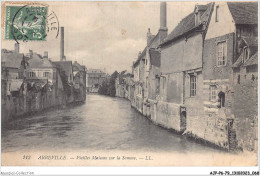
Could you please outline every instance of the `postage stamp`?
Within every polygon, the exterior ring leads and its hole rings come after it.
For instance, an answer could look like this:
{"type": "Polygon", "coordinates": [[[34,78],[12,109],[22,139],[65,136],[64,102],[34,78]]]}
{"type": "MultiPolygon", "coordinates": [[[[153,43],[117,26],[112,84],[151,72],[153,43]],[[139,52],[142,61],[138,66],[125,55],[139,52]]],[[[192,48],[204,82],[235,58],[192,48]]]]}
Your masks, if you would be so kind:
{"type": "Polygon", "coordinates": [[[18,42],[19,40],[23,41],[34,40],[45,40],[46,36],[47,36],[46,31],[47,11],[47,7],[41,6],[30,6],[26,5],[24,6],[6,6],[6,10],[5,29],[5,39],[7,39],[14,40],[18,42]]]}

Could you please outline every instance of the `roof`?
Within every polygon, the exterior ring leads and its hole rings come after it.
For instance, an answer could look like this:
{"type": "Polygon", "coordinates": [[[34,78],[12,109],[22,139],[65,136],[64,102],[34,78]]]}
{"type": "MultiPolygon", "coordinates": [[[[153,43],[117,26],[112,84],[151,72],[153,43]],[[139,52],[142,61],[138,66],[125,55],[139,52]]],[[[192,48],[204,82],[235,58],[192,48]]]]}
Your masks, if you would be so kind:
{"type": "Polygon", "coordinates": [[[160,67],[160,63],[161,65],[160,60],[161,54],[158,50],[152,49],[149,50],[150,58],[151,65],[153,65],[157,67],[160,67]]]}
{"type": "Polygon", "coordinates": [[[227,2],[229,9],[234,20],[235,24],[258,24],[258,2],[227,2]]]}
{"type": "MultiPolygon", "coordinates": [[[[200,23],[197,25],[195,25],[195,12],[192,12],[180,21],[180,23],[175,27],[173,31],[169,34],[161,45],[163,45],[168,43],[174,40],[188,32],[198,28],[201,27],[201,23],[200,23]]],[[[210,18],[209,18],[212,11],[212,9],[213,3],[210,3],[206,5],[198,5],[195,7],[199,8],[200,11],[204,11],[202,15],[201,16],[201,21],[203,22],[207,22],[207,25],[210,18]]]]}
{"type": "Polygon", "coordinates": [[[40,56],[42,55],[37,54],[33,54],[31,59],[30,59],[27,61],[29,65],[28,64],[29,68],[53,68],[53,66],[51,62],[48,58],[44,58],[40,56]]]}
{"type": "Polygon", "coordinates": [[[259,39],[255,38],[250,37],[252,38],[248,37],[243,37],[243,39],[248,46],[250,47],[254,46],[258,46],[258,40],[259,39]]]}
{"type": "Polygon", "coordinates": [[[160,40],[159,42],[159,31],[156,35],[152,35],[152,38],[148,44],[144,49],[141,54],[141,55],[138,56],[137,60],[134,64],[134,67],[136,67],[142,58],[145,56],[147,47],[151,48],[155,48],[159,46],[160,42],[159,44],[160,40]]]}
{"type": "Polygon", "coordinates": [[[57,62],[52,62],[57,68],[63,70],[61,71],[65,71],[66,76],[69,76],[72,71],[72,61],[55,61],[57,62]]]}
{"type": "Polygon", "coordinates": [[[135,67],[139,64],[140,60],[145,56],[147,47],[146,46],[140,55],[139,55],[136,61],[133,65],[135,67]]]}
{"type": "Polygon", "coordinates": [[[156,35],[152,35],[152,38],[148,44],[149,47],[152,48],[156,48],[159,44],[160,40],[159,42],[159,31],[156,35]]]}
{"type": "Polygon", "coordinates": [[[240,67],[242,64],[242,60],[243,54],[241,54],[234,64],[231,66],[235,68],[236,67],[240,67]]]}
{"type": "Polygon", "coordinates": [[[258,52],[255,52],[243,65],[242,61],[243,55],[243,52],[232,66],[234,68],[242,66],[240,65],[247,66],[258,65],[258,52]]]}
{"type": "Polygon", "coordinates": [[[106,74],[100,69],[88,69],[87,71],[87,75],[88,74],[94,73],[92,74],[97,73],[102,73],[106,74]]]}
{"type": "Polygon", "coordinates": [[[24,55],[23,54],[15,53],[1,53],[1,58],[2,66],[13,68],[20,68],[21,64],[23,60],[24,55]]]}
{"type": "Polygon", "coordinates": [[[249,58],[244,64],[242,62],[243,58],[243,51],[241,54],[234,64],[233,63],[232,67],[239,67],[243,64],[243,67],[244,66],[257,65],[258,63],[257,59],[258,53],[257,55],[258,49],[258,41],[257,37],[243,37],[239,39],[239,42],[238,47],[241,49],[245,48],[243,47],[248,47],[250,51],[249,54],[249,58]]]}
{"type": "Polygon", "coordinates": [[[258,53],[257,52],[245,62],[244,66],[258,65],[258,53]]]}
{"type": "Polygon", "coordinates": [[[18,91],[20,90],[21,86],[23,83],[23,79],[14,79],[9,83],[11,83],[10,86],[10,90],[11,92],[18,91]]]}
{"type": "Polygon", "coordinates": [[[75,67],[80,71],[85,71],[85,66],[81,65],[76,61],[73,63],[73,67],[75,67]]]}

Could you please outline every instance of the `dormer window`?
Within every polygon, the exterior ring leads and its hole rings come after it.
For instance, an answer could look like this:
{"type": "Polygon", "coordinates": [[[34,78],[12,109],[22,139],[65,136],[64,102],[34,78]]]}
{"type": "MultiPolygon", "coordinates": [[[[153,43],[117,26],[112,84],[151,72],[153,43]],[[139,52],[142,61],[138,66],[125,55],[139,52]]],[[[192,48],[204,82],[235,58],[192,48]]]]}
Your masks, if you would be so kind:
{"type": "Polygon", "coordinates": [[[198,8],[197,6],[194,13],[195,15],[195,26],[199,25],[201,23],[201,19],[202,11],[198,9],[198,8]]]}
{"type": "Polygon", "coordinates": [[[219,5],[217,5],[216,8],[215,18],[215,22],[218,22],[219,20],[219,5]]]}

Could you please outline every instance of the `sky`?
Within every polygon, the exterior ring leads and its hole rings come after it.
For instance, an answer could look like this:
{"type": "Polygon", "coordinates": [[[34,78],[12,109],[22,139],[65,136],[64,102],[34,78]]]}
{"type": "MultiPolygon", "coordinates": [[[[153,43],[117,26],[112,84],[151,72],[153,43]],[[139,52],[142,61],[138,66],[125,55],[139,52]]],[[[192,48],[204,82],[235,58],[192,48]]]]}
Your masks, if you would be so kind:
{"type": "MultiPolygon", "coordinates": [[[[119,72],[125,70],[131,71],[132,62],[137,59],[138,53],[144,49],[146,45],[146,33],[150,27],[152,34],[156,34],[160,26],[160,2],[44,2],[49,4],[49,11],[54,11],[59,21],[59,25],[64,27],[65,35],[65,55],[68,60],[75,61],[86,66],[88,68],[95,68],[104,70],[110,74],[116,70],[119,72]]],[[[20,42],[20,53],[28,53],[30,48],[35,52],[43,55],[43,51],[48,51],[49,58],[54,61],[58,61],[60,57],[60,34],[57,39],[53,36],[48,36],[46,41],[30,41],[26,43],[20,42]]],[[[195,4],[206,4],[206,2],[167,2],[167,21],[168,33],[170,33],[182,19],[194,10],[195,4]]],[[[2,48],[13,50],[15,41],[10,40],[2,40],[2,48]]]]}

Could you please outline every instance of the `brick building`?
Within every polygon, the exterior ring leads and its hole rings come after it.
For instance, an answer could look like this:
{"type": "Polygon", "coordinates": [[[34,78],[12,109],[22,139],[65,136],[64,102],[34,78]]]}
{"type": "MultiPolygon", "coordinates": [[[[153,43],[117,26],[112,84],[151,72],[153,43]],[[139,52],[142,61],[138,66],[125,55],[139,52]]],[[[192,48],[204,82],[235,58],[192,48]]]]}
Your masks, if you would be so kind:
{"type": "MultiPolygon", "coordinates": [[[[228,145],[230,150],[238,145],[241,149],[247,147],[253,149],[256,137],[255,129],[257,120],[257,94],[256,90],[257,84],[255,80],[257,73],[257,42],[257,2],[216,2],[214,7],[204,45],[203,56],[203,76],[204,74],[203,87],[204,97],[203,101],[205,114],[210,119],[216,119],[214,128],[215,130],[218,125],[220,130],[226,131],[228,142],[227,144],[223,143],[224,145],[228,145]]],[[[223,135],[218,138],[224,137],[224,133],[223,135]]]]}

